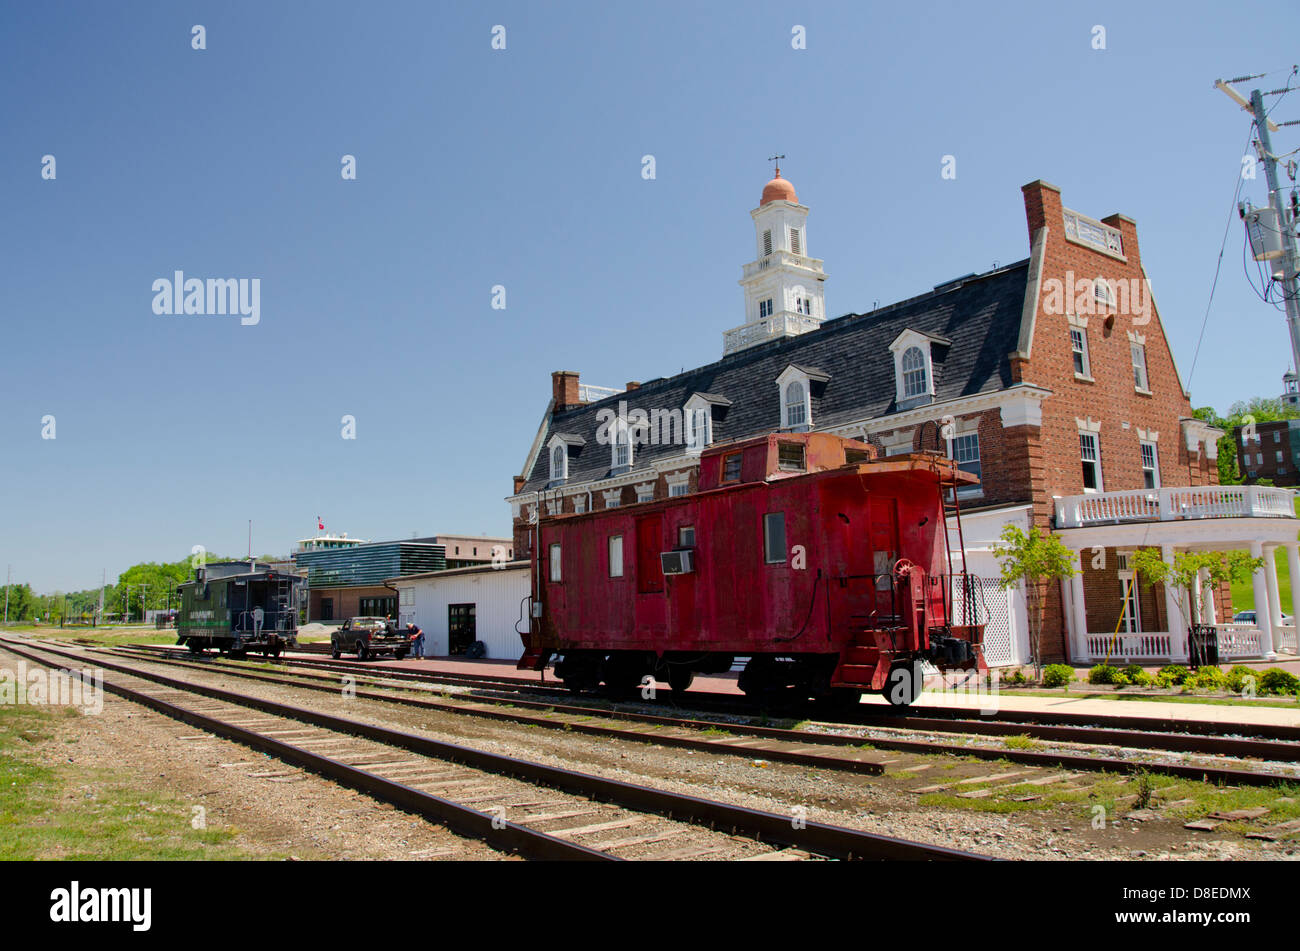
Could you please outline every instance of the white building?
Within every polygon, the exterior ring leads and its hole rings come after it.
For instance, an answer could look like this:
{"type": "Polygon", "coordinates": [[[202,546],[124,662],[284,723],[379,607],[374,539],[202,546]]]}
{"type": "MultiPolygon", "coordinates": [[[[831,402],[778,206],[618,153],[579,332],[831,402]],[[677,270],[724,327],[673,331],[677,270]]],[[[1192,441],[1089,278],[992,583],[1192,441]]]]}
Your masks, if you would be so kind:
{"type": "Polygon", "coordinates": [[[400,624],[415,623],[425,631],[424,652],[426,656],[462,656],[473,642],[482,641],[486,658],[515,660],[523,653],[523,645],[518,631],[526,628],[528,621],[525,611],[530,582],[529,562],[513,561],[508,563],[412,574],[389,579],[386,584],[398,591],[398,618],[400,624]]]}

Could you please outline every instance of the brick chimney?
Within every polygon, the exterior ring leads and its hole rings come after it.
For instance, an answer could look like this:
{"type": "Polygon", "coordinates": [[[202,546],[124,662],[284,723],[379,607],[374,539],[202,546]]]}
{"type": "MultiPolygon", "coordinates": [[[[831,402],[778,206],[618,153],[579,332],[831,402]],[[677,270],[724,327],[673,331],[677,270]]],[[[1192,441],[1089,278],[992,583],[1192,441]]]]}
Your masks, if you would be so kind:
{"type": "Polygon", "coordinates": [[[513,493],[518,494],[526,483],[528,477],[520,475],[513,477],[513,493]]]}
{"type": "Polygon", "coordinates": [[[642,383],[633,381],[627,383],[625,388],[627,391],[631,391],[639,389],[642,383]]]}
{"type": "Polygon", "coordinates": [[[1140,254],[1135,221],[1124,215],[1116,213],[1101,219],[1102,223],[1120,231],[1122,235],[1124,256],[1136,266],[1140,266],[1140,254]]]}
{"type": "Polygon", "coordinates": [[[555,410],[562,410],[579,405],[579,373],[572,371],[554,371],[552,375],[553,397],[555,410]]]}
{"type": "Polygon", "coordinates": [[[1043,225],[1049,226],[1052,234],[1061,234],[1063,229],[1063,213],[1060,188],[1040,179],[1022,186],[1030,241],[1043,225]]]}

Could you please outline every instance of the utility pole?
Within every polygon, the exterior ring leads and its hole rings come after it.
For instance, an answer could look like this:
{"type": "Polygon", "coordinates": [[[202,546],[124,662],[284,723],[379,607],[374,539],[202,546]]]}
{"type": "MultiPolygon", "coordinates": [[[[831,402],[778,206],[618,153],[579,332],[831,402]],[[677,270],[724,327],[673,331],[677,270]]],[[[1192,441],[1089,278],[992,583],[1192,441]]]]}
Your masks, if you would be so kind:
{"type": "Polygon", "coordinates": [[[7,625],[8,617],[9,592],[11,577],[11,571],[12,567],[11,564],[7,566],[7,571],[5,592],[4,623],[7,625]]]}
{"type": "MultiPolygon", "coordinates": [[[[1284,93],[1285,89],[1265,93],[1258,89],[1253,89],[1248,101],[1229,85],[1261,77],[1249,76],[1228,81],[1217,80],[1214,86],[1226,94],[1244,110],[1253,115],[1258,136],[1257,143],[1264,163],[1269,195],[1269,205],[1276,214],[1277,228],[1281,234],[1283,252],[1281,284],[1293,356],[1293,365],[1300,371],[1300,283],[1296,280],[1300,271],[1300,261],[1295,234],[1296,214],[1296,189],[1292,187],[1292,200],[1289,204],[1284,201],[1277,173],[1277,159],[1272,149],[1270,131],[1277,131],[1281,126],[1268,119],[1262,96],[1284,93]]],[[[1294,181],[1294,165],[1287,170],[1294,181]]],[[[1289,126],[1300,123],[1287,122],[1281,124],[1289,126]]]]}
{"type": "Polygon", "coordinates": [[[102,623],[104,612],[104,589],[106,585],[106,569],[101,569],[101,586],[99,594],[99,602],[98,615],[96,623],[102,623]]]}

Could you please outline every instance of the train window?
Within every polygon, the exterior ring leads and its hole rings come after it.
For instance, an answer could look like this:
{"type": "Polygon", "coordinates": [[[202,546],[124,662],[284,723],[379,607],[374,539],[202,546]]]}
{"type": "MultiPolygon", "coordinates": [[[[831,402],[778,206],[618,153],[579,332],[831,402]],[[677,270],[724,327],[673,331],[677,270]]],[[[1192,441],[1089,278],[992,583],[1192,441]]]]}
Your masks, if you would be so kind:
{"type": "Polygon", "coordinates": [[[764,514],[764,532],[765,564],[784,564],[786,559],[785,551],[786,549],[784,512],[764,514]]]}
{"type": "Polygon", "coordinates": [[[695,540],[695,530],[693,526],[680,526],[678,529],[678,548],[694,548],[696,543],[695,540]]]}
{"type": "Polygon", "coordinates": [[[864,450],[846,448],[845,453],[846,464],[854,465],[869,462],[870,460],[870,454],[864,450]]]}
{"type": "Polygon", "coordinates": [[[614,535],[609,537],[608,542],[609,576],[613,578],[620,578],[624,576],[623,535],[614,535]]]}
{"type": "Polygon", "coordinates": [[[778,447],[778,468],[783,471],[796,471],[801,472],[806,471],[805,452],[805,446],[801,443],[793,443],[779,442],[778,447]]]}
{"type": "Polygon", "coordinates": [[[723,459],[723,468],[722,481],[727,482],[738,481],[741,477],[741,471],[742,453],[737,452],[728,454],[723,459]]]}
{"type": "Polygon", "coordinates": [[[561,546],[558,542],[550,545],[550,582],[561,582],[561,546]]]}

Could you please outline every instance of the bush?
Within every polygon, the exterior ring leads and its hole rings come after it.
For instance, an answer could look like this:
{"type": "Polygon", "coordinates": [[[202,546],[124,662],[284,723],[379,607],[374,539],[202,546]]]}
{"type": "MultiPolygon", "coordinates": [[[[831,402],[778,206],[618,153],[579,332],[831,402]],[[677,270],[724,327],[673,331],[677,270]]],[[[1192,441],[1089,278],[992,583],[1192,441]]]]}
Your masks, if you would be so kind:
{"type": "Polygon", "coordinates": [[[1259,678],[1259,692],[1266,694],[1293,694],[1300,690],[1300,680],[1294,675],[1279,668],[1270,668],[1262,673],[1259,678]]]}
{"type": "Polygon", "coordinates": [[[1128,664],[1123,668],[1122,672],[1129,681],[1136,683],[1140,675],[1144,675],[1145,671],[1138,664],[1128,664]]]}
{"type": "Polygon", "coordinates": [[[1150,687],[1156,684],[1156,678],[1150,674],[1140,669],[1130,679],[1134,685],[1142,687],[1150,687]]]}
{"type": "Polygon", "coordinates": [[[1190,673],[1186,667],[1179,665],[1170,664],[1163,667],[1159,670],[1156,676],[1158,682],[1163,682],[1163,685],[1182,685],[1190,673]]]}
{"type": "Polygon", "coordinates": [[[1234,693],[1242,694],[1247,682],[1247,678],[1253,679],[1258,684],[1258,674],[1254,669],[1244,665],[1234,665],[1226,674],[1228,689],[1234,693]]]}
{"type": "Polygon", "coordinates": [[[1090,669],[1087,680],[1091,684],[1108,684],[1122,686],[1130,682],[1125,673],[1113,666],[1105,664],[1100,664],[1090,669]]]}
{"type": "Polygon", "coordinates": [[[1184,686],[1193,689],[1199,689],[1219,691],[1226,691],[1230,689],[1228,676],[1218,667],[1206,666],[1197,669],[1195,673],[1188,676],[1184,682],[1184,686]]]}
{"type": "Polygon", "coordinates": [[[1052,664],[1044,668],[1042,682],[1043,687],[1050,687],[1067,686],[1075,680],[1074,671],[1071,666],[1064,664],[1052,664]]]}

